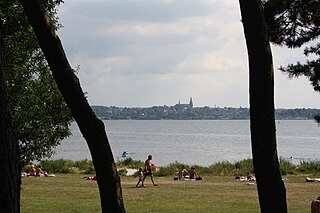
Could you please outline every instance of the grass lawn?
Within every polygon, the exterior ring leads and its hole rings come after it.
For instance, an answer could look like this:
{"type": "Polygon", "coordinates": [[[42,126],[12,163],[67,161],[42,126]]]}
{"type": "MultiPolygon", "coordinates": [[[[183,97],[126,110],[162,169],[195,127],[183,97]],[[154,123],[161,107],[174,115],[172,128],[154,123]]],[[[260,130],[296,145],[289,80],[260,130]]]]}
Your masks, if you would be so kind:
{"type": "MultiPolygon", "coordinates": [[[[149,212],[158,213],[178,212],[225,213],[232,212],[255,213],[260,212],[256,185],[247,185],[246,182],[240,182],[235,180],[229,176],[205,176],[203,181],[173,181],[171,177],[154,177],[159,186],[152,186],[150,178],[145,179],[146,188],[136,188],[135,186],[137,179],[133,177],[122,177],[121,180],[123,196],[127,213],[145,213],[149,212]]],[[[21,213],[34,212],[101,212],[99,195],[96,181],[85,180],[85,175],[77,174],[57,174],[56,177],[39,178],[29,177],[22,178],[21,204],[21,213]]],[[[292,176],[286,176],[285,184],[287,191],[288,212],[293,213],[310,212],[310,202],[320,194],[320,183],[305,183],[305,176],[292,176]]]]}

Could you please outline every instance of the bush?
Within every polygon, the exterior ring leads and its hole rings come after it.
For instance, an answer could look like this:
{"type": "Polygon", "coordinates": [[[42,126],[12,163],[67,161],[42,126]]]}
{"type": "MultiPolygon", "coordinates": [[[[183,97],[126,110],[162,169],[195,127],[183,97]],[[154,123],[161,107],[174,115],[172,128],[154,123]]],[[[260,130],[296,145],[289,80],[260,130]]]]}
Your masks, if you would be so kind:
{"type": "Polygon", "coordinates": [[[253,160],[251,159],[244,159],[246,160],[242,160],[235,163],[235,174],[232,175],[234,175],[243,176],[247,174],[248,172],[250,173],[254,173],[253,160]]]}
{"type": "MultiPolygon", "coordinates": [[[[161,167],[153,174],[156,176],[174,176],[178,175],[179,167],[180,169],[183,164],[188,171],[191,167],[195,167],[198,175],[224,175],[243,176],[247,174],[247,172],[254,173],[253,164],[252,159],[246,159],[232,163],[224,161],[213,164],[207,167],[203,167],[198,165],[188,165],[177,162],[161,167]]],[[[70,160],[59,159],[57,160],[43,160],[41,164],[44,170],[45,170],[49,173],[76,173],[93,174],[95,173],[95,169],[91,160],[72,161],[70,160]]],[[[280,158],[280,169],[281,175],[300,173],[309,174],[320,175],[320,161],[300,162],[299,166],[294,165],[290,161],[280,158]]],[[[144,163],[138,160],[134,160],[130,157],[116,163],[119,170],[119,175],[125,175],[127,172],[126,168],[138,169],[139,167],[143,167],[144,163]]],[[[22,168],[22,171],[29,172],[31,167],[31,164],[22,168]]]]}
{"type": "Polygon", "coordinates": [[[123,168],[121,169],[119,169],[118,172],[120,176],[125,176],[127,173],[127,169],[123,168]]]}
{"type": "Polygon", "coordinates": [[[90,174],[94,173],[94,169],[92,161],[86,160],[76,161],[76,162],[69,160],[60,159],[56,160],[43,160],[41,163],[43,168],[49,173],[83,173],[90,174]]]}
{"type": "Polygon", "coordinates": [[[86,174],[94,174],[95,173],[95,169],[94,166],[93,166],[86,168],[83,173],[86,174]]]}
{"type": "Polygon", "coordinates": [[[289,161],[285,159],[281,158],[280,159],[280,171],[281,175],[294,174],[296,169],[296,166],[294,165],[289,161]]]}
{"type": "Polygon", "coordinates": [[[85,159],[86,160],[76,161],[74,164],[74,166],[80,169],[81,170],[85,171],[86,170],[89,168],[92,168],[93,166],[93,162],[91,160],[85,159]]]}
{"type": "Polygon", "coordinates": [[[174,163],[172,163],[164,167],[159,167],[159,170],[155,172],[154,176],[174,176],[178,175],[178,172],[179,168],[183,165],[177,162],[174,163]]]}
{"type": "Polygon", "coordinates": [[[74,162],[70,160],[66,160],[61,159],[57,160],[45,160],[41,163],[43,168],[49,173],[68,173],[70,172],[72,167],[73,167],[74,162]]]}
{"type": "Polygon", "coordinates": [[[312,161],[308,162],[302,162],[301,161],[300,166],[298,166],[296,170],[301,173],[313,174],[316,175],[320,174],[320,162],[318,161],[312,161]]]}
{"type": "Polygon", "coordinates": [[[117,167],[123,167],[136,168],[134,169],[141,167],[143,167],[144,163],[142,161],[138,160],[134,160],[130,157],[126,158],[123,160],[118,161],[117,163],[117,167]]]}
{"type": "Polygon", "coordinates": [[[223,162],[219,162],[210,166],[209,167],[209,172],[213,175],[235,175],[236,172],[235,165],[232,164],[232,163],[225,161],[221,161],[223,162]]]}

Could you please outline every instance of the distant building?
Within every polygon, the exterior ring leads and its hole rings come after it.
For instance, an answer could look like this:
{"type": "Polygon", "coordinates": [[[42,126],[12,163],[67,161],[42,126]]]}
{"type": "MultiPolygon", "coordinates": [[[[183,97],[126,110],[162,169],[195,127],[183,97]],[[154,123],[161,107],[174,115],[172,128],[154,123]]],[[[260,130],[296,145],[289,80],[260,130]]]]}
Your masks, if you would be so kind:
{"type": "Polygon", "coordinates": [[[179,104],[174,105],[174,108],[177,110],[188,110],[193,109],[193,101],[191,96],[190,99],[190,100],[188,104],[181,104],[180,99],[178,103],[179,104]]]}

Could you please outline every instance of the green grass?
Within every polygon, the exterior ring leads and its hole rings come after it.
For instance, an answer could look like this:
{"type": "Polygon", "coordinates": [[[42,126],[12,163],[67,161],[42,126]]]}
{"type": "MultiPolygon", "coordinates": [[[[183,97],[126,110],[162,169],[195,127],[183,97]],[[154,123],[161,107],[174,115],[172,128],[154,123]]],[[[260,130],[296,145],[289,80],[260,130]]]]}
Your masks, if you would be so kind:
{"type": "MultiPolygon", "coordinates": [[[[125,206],[128,213],[141,213],[154,212],[158,213],[177,212],[208,212],[227,213],[236,212],[255,213],[260,211],[259,208],[256,185],[249,186],[244,182],[235,181],[232,176],[204,176],[204,180],[200,181],[173,181],[171,177],[156,177],[155,179],[160,184],[156,187],[152,186],[150,179],[146,179],[146,188],[136,188],[135,186],[137,179],[133,177],[121,177],[123,195],[125,206]]],[[[81,174],[57,174],[56,177],[39,178],[29,177],[22,178],[21,205],[21,213],[34,212],[61,212],[65,213],[72,212],[101,212],[99,196],[97,185],[95,181],[85,180],[85,175],[81,174]]],[[[318,196],[320,183],[305,183],[305,175],[289,175],[285,181],[287,192],[288,213],[310,212],[310,202],[318,196]]]]}

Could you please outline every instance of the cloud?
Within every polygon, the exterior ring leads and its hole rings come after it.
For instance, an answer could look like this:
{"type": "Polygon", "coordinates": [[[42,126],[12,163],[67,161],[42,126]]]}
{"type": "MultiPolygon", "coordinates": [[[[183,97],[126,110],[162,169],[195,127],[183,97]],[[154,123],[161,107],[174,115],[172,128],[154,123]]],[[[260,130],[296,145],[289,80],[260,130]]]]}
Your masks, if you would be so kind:
{"type": "MultiPolygon", "coordinates": [[[[88,92],[88,97],[91,104],[123,106],[137,106],[174,105],[179,99],[186,103],[192,95],[196,106],[248,106],[248,74],[247,55],[238,2],[233,0],[139,0],[68,0],[60,7],[58,15],[64,27],[58,31],[72,66],[80,65],[79,77],[84,90],[88,92]]],[[[276,71],[276,102],[279,107],[316,106],[320,103],[314,99],[315,94],[310,92],[309,85],[304,82],[290,81],[276,71]],[[299,91],[304,91],[303,102],[292,94],[296,84],[300,84],[299,91]]],[[[297,52],[289,53],[283,49],[274,48],[275,67],[302,58],[297,52]]]]}

